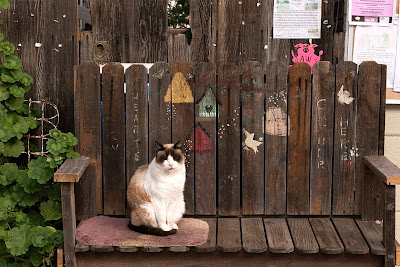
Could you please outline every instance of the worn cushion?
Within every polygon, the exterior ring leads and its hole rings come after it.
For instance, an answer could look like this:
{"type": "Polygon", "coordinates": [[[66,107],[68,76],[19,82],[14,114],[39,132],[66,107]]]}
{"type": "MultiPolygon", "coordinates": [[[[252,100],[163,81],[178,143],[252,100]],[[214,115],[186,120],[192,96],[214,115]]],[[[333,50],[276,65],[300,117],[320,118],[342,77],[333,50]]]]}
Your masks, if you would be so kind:
{"type": "Polygon", "coordinates": [[[179,229],[176,234],[165,236],[156,236],[143,234],[130,230],[128,227],[129,218],[119,218],[103,216],[95,216],[81,223],[76,232],[76,239],[78,243],[89,245],[114,246],[154,247],[196,246],[201,245],[207,241],[209,229],[208,224],[204,221],[191,218],[183,218],[178,224],[179,229]]]}

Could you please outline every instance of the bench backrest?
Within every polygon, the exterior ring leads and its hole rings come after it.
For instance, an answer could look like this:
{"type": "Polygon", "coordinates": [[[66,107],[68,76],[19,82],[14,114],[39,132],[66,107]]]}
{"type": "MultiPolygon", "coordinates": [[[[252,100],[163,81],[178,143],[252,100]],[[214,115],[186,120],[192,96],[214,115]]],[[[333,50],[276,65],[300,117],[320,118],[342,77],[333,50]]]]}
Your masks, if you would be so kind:
{"type": "Polygon", "coordinates": [[[386,67],[372,62],[365,62],[359,66],[351,62],[340,62],[335,68],[328,62],[319,62],[313,68],[313,75],[307,63],[299,63],[289,67],[279,62],[271,62],[266,69],[257,62],[246,62],[240,68],[233,64],[225,64],[218,67],[211,63],[201,63],[194,67],[187,63],[175,63],[171,65],[158,61],[148,70],[144,65],[133,65],[126,69],[119,63],[109,63],[101,68],[95,63],[86,63],[75,68],[75,126],[81,155],[90,156],[92,160],[88,171],[76,187],[77,217],[83,219],[97,214],[114,215],[127,215],[126,190],[130,178],[138,167],[151,161],[155,154],[154,142],[167,143],[182,141],[185,145],[187,179],[185,192],[186,214],[192,215],[240,216],[245,215],[356,215],[361,213],[362,171],[361,158],[366,155],[383,154],[386,72],[386,67]]]}

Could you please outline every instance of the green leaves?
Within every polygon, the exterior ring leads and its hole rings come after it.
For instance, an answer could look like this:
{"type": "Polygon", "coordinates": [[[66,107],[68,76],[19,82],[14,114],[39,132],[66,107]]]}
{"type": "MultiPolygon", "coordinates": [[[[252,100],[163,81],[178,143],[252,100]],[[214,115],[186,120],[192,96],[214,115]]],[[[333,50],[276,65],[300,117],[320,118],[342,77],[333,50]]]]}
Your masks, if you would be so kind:
{"type": "Polygon", "coordinates": [[[0,50],[4,52],[5,55],[9,55],[13,53],[14,53],[15,49],[15,47],[12,43],[8,42],[2,42],[0,46],[0,50]]]}
{"type": "Polygon", "coordinates": [[[44,184],[51,179],[54,173],[53,169],[46,166],[46,158],[44,157],[39,157],[35,160],[31,160],[28,165],[29,170],[28,171],[28,176],[33,179],[38,180],[36,181],[40,184],[44,184]]]}
{"type": "Polygon", "coordinates": [[[0,0],[0,8],[7,9],[10,5],[9,1],[7,0],[0,0]]]}
{"type": "Polygon", "coordinates": [[[22,62],[17,56],[13,55],[6,55],[5,58],[4,67],[10,69],[17,69],[21,68],[22,64],[22,62]]]}
{"type": "Polygon", "coordinates": [[[0,166],[0,184],[4,186],[8,185],[15,181],[18,176],[19,178],[20,172],[18,169],[18,166],[14,163],[5,163],[5,164],[0,166]]]}
{"type": "Polygon", "coordinates": [[[21,225],[23,226],[12,228],[8,234],[8,238],[5,243],[7,248],[13,256],[18,256],[26,253],[28,250],[32,242],[29,239],[29,232],[31,228],[30,226],[26,225],[21,225]]]}
{"type": "MultiPolygon", "coordinates": [[[[5,143],[4,142],[2,147],[0,144],[0,153],[7,157],[17,157],[21,155],[21,154],[25,149],[23,142],[15,138],[13,138],[5,143]]],[[[1,127],[0,130],[0,140],[1,142],[2,131],[1,127]]]]}
{"type": "Polygon", "coordinates": [[[49,221],[56,220],[60,219],[62,215],[62,212],[60,203],[53,200],[49,200],[49,201],[40,204],[40,212],[43,217],[44,217],[45,221],[49,221]]]}
{"type": "Polygon", "coordinates": [[[40,184],[36,181],[38,180],[33,179],[28,176],[28,170],[23,170],[25,171],[21,171],[20,175],[18,176],[17,181],[18,182],[20,186],[22,186],[25,192],[28,193],[33,193],[39,191],[40,187],[40,184]]]}

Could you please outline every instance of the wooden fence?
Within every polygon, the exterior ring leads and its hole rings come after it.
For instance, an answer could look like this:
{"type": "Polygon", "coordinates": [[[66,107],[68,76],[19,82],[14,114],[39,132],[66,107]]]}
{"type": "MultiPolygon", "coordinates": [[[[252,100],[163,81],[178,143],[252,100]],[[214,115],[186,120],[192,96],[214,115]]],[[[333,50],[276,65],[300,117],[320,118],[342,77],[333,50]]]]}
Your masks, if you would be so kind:
{"type": "Polygon", "coordinates": [[[96,159],[89,169],[92,179],[97,179],[97,188],[87,186],[89,180],[77,188],[77,217],[91,216],[86,210],[98,203],[95,212],[108,215],[122,215],[126,213],[125,190],[130,178],[138,167],[151,161],[155,155],[154,141],[165,143],[183,141],[185,145],[187,176],[185,195],[187,214],[224,216],[265,214],[270,215],[330,215],[361,214],[361,165],[358,160],[366,155],[383,154],[384,108],[386,67],[368,61],[358,66],[351,62],[341,62],[336,67],[336,73],[329,62],[316,63],[312,76],[308,64],[300,63],[290,67],[280,62],[271,62],[265,69],[259,62],[245,62],[241,69],[234,64],[223,64],[217,68],[213,63],[200,63],[194,69],[189,63],[173,63],[157,62],[148,70],[142,65],[133,65],[126,70],[118,63],[109,63],[102,67],[100,84],[100,67],[94,63],[85,63],[75,69],[75,121],[81,154],[96,159]],[[103,104],[103,146],[100,139],[100,99],[103,104]],[[124,79],[127,83],[124,95],[124,79]]]}

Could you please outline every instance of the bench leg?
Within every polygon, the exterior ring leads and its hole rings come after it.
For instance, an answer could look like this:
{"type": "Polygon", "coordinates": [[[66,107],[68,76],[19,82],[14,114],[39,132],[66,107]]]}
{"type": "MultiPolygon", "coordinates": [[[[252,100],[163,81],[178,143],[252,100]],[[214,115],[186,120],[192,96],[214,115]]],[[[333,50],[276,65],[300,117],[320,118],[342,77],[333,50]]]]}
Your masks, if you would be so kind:
{"type": "Polygon", "coordinates": [[[385,267],[391,267],[395,266],[395,252],[396,254],[395,247],[395,185],[386,185],[385,188],[385,199],[384,218],[383,222],[384,228],[384,245],[386,250],[385,261],[385,267]]]}
{"type": "Polygon", "coordinates": [[[64,244],[65,266],[70,267],[76,267],[75,247],[76,225],[75,204],[74,183],[60,183],[61,185],[62,208],[63,220],[63,228],[64,244]]]}

